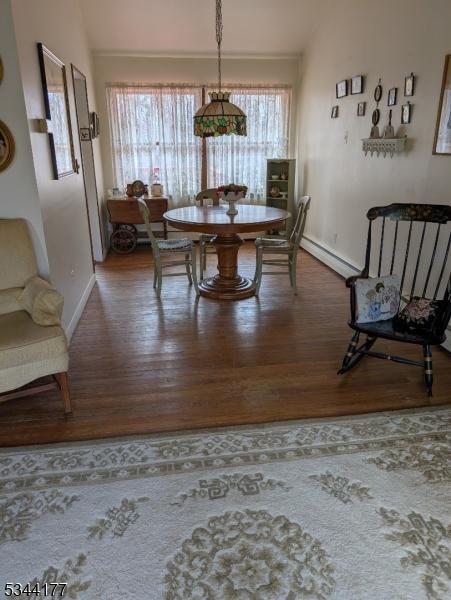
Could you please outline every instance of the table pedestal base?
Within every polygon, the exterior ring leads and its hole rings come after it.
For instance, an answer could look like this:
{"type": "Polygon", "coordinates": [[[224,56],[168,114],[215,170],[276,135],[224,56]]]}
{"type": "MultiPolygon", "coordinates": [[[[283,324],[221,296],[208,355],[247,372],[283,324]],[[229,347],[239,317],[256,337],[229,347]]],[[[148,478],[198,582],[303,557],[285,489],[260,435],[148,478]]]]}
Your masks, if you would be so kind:
{"type": "Polygon", "coordinates": [[[241,238],[236,234],[229,235],[217,235],[213,238],[212,242],[216,249],[218,260],[218,274],[213,277],[208,278],[199,283],[200,293],[202,296],[219,299],[242,299],[255,295],[255,283],[250,279],[239,275],[237,268],[238,251],[243,242],[241,238]]]}

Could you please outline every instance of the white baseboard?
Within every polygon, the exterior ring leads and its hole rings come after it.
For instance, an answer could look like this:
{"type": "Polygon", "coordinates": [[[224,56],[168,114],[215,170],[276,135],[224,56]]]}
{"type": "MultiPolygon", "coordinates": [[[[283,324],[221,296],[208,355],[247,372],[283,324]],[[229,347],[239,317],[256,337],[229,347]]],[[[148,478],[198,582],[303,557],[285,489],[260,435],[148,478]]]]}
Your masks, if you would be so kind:
{"type": "MultiPolygon", "coordinates": [[[[301,247],[325,264],[345,278],[358,274],[362,270],[352,264],[321,244],[309,238],[304,236],[301,243],[301,247]]],[[[441,346],[451,353],[451,325],[447,330],[447,339],[441,346]]]]}
{"type": "Polygon", "coordinates": [[[361,268],[359,268],[343,258],[324,245],[317,242],[308,237],[304,236],[300,246],[319,260],[341,275],[346,278],[357,274],[361,272],[361,268]]]}
{"type": "Polygon", "coordinates": [[[69,324],[65,330],[66,335],[69,342],[75,330],[83,312],[92,290],[96,282],[96,278],[95,273],[93,273],[86,288],[85,289],[69,324]]]}

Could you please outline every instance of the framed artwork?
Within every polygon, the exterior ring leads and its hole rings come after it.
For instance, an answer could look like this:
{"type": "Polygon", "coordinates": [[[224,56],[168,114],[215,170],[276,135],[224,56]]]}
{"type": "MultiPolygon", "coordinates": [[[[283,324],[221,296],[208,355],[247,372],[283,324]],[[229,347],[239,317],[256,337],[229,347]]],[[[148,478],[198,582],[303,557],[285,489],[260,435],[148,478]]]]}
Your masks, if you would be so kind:
{"type": "Polygon", "coordinates": [[[382,87],[380,78],[378,84],[376,87],[374,91],[374,98],[377,104],[378,103],[379,103],[382,97],[383,90],[382,87]]]}
{"type": "Polygon", "coordinates": [[[69,108],[65,65],[50,51],[41,43],[37,44],[46,117],[51,123],[51,132],[48,133],[49,139],[54,178],[59,179],[76,172],[76,167],[69,108]]]}
{"type": "Polygon", "coordinates": [[[402,105],[401,122],[401,124],[409,124],[411,121],[411,110],[412,106],[409,101],[406,104],[402,105]]]}
{"type": "Polygon", "coordinates": [[[434,137],[433,154],[438,155],[451,155],[451,54],[445,57],[445,62],[438,111],[435,135],[434,137]]]}
{"type": "Polygon", "coordinates": [[[333,106],[331,112],[331,118],[337,118],[338,116],[338,111],[339,107],[337,106],[333,106]]]}
{"type": "Polygon", "coordinates": [[[390,89],[389,88],[388,97],[388,103],[387,101],[388,106],[392,106],[396,105],[397,99],[397,88],[395,87],[390,89]]]}
{"type": "Polygon", "coordinates": [[[348,81],[346,80],[342,80],[336,84],[336,98],[338,99],[344,97],[348,95],[348,81]]]}
{"type": "Polygon", "coordinates": [[[9,166],[12,161],[14,157],[15,149],[15,145],[13,137],[9,129],[4,122],[0,121],[0,172],[4,170],[9,166]]]}
{"type": "Polygon", "coordinates": [[[83,141],[90,141],[92,138],[91,133],[91,129],[88,127],[80,127],[79,130],[80,140],[83,141]]]}
{"type": "Polygon", "coordinates": [[[364,116],[365,116],[366,108],[366,102],[362,101],[363,102],[359,102],[357,106],[357,116],[361,117],[364,116]]]}
{"type": "Polygon", "coordinates": [[[413,73],[412,72],[409,76],[405,77],[404,94],[405,97],[409,97],[414,95],[415,87],[415,77],[413,73]]]}
{"type": "Polygon", "coordinates": [[[378,125],[378,124],[380,120],[380,111],[377,107],[373,112],[372,115],[372,122],[374,126],[378,125]]]}
{"type": "Polygon", "coordinates": [[[351,94],[359,94],[363,93],[364,82],[363,81],[363,75],[359,75],[357,76],[352,77],[351,82],[351,94]]]}
{"type": "Polygon", "coordinates": [[[99,118],[96,112],[91,112],[90,115],[92,138],[96,138],[99,136],[100,132],[99,118]]]}

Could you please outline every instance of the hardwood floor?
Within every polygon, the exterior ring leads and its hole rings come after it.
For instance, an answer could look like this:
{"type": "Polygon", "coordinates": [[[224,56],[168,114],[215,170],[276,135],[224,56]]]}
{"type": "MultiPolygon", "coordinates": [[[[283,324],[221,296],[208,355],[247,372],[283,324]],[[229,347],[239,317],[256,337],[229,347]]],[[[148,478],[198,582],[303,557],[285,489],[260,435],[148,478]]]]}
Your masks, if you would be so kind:
{"type": "MultiPolygon", "coordinates": [[[[366,357],[350,374],[340,377],[335,375],[352,333],[347,325],[349,302],[343,279],[306,253],[301,251],[298,260],[299,295],[292,296],[287,277],[264,275],[260,297],[233,302],[200,298],[197,302],[186,278],[164,278],[161,301],[156,298],[152,285],[152,259],[150,250],[145,247],[128,256],[111,255],[97,270],[97,282],[71,344],[70,381],[74,413],[64,418],[62,399],[53,392],[0,404],[0,446],[97,438],[185,429],[351,414],[449,403],[451,399],[451,358],[444,350],[434,350],[435,385],[433,398],[428,400],[421,369],[366,357]]],[[[252,276],[255,257],[253,243],[248,241],[240,252],[240,273],[252,276]]],[[[414,358],[420,358],[420,349],[378,341],[376,346],[414,358]]],[[[215,256],[209,255],[209,272],[215,272],[215,256]]]]}

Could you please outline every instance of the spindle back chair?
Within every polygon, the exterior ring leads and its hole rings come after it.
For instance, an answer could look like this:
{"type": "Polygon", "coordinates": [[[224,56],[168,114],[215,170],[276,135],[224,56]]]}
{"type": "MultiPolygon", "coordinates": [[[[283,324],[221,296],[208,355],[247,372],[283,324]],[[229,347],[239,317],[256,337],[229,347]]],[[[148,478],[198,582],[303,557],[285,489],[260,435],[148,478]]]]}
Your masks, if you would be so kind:
{"type": "Polygon", "coordinates": [[[256,286],[256,295],[258,297],[263,274],[271,274],[276,275],[283,274],[287,271],[263,271],[263,266],[274,266],[287,268],[289,274],[291,286],[295,295],[297,295],[297,285],[296,281],[297,273],[297,256],[305,228],[307,216],[310,206],[311,200],[311,196],[303,196],[295,201],[296,216],[293,228],[288,238],[270,237],[260,237],[255,240],[256,250],[256,269],[254,279],[256,286]],[[265,258],[265,255],[270,255],[270,258],[265,258]]]}
{"type": "Polygon", "coordinates": [[[162,240],[156,238],[152,229],[149,208],[144,200],[138,199],[138,206],[143,219],[152,248],[154,263],[154,275],[153,286],[156,291],[157,297],[161,298],[162,277],[187,276],[190,285],[194,285],[196,295],[199,296],[199,292],[196,271],[196,251],[193,241],[187,238],[169,240],[167,239],[162,240]],[[185,272],[168,272],[164,270],[176,266],[185,266],[185,272]],[[167,256],[171,256],[171,260],[166,260],[167,256]],[[173,256],[177,260],[172,260],[173,256]],[[179,256],[181,253],[183,257],[179,256]]]}
{"type": "Polygon", "coordinates": [[[355,331],[338,374],[343,374],[356,365],[365,355],[423,367],[428,394],[432,395],[433,374],[431,346],[442,344],[446,338],[446,330],[451,314],[451,206],[397,203],[386,206],[371,208],[366,215],[369,221],[365,260],[365,265],[360,275],[348,278],[345,283],[350,290],[351,318],[348,324],[355,331]],[[401,330],[394,319],[365,323],[356,323],[356,283],[359,278],[379,276],[400,274],[401,307],[415,296],[442,301],[439,313],[430,330],[418,329],[401,330]],[[378,337],[396,341],[421,345],[423,349],[423,362],[417,361],[370,350],[378,337]],[[366,341],[358,347],[360,333],[366,335],[366,341]]]}

